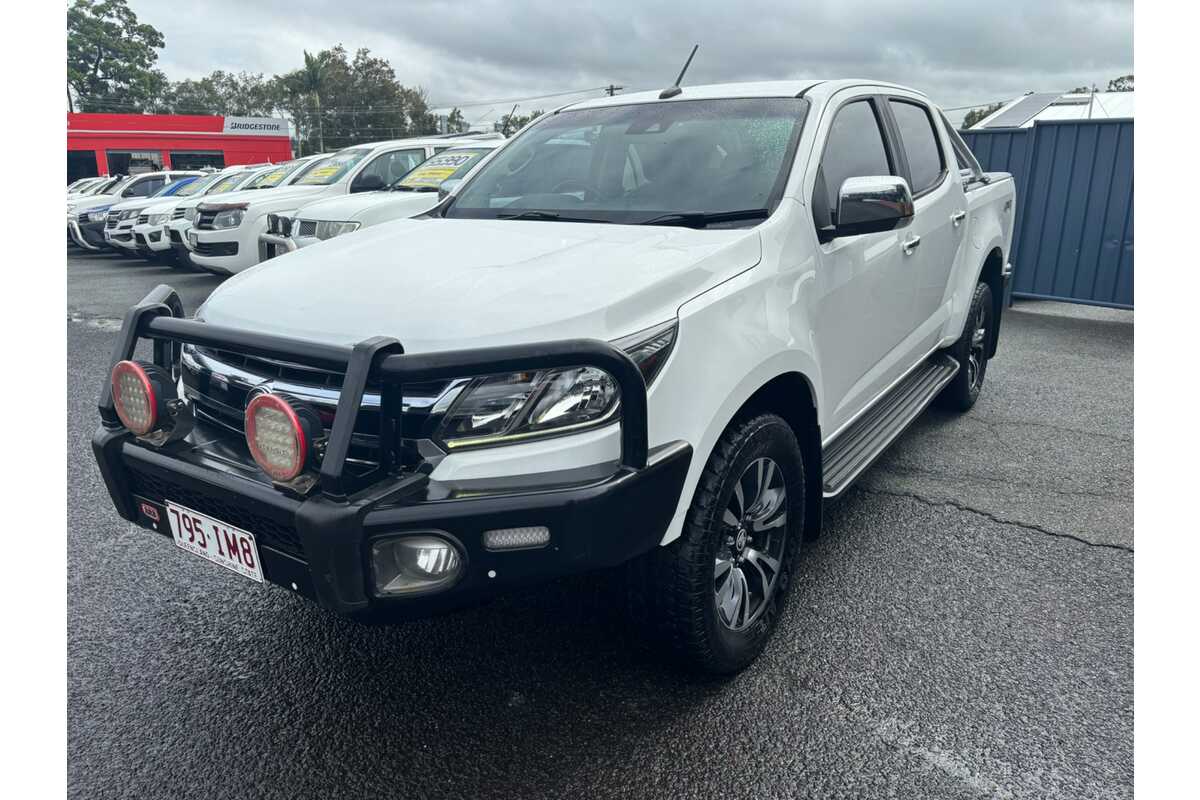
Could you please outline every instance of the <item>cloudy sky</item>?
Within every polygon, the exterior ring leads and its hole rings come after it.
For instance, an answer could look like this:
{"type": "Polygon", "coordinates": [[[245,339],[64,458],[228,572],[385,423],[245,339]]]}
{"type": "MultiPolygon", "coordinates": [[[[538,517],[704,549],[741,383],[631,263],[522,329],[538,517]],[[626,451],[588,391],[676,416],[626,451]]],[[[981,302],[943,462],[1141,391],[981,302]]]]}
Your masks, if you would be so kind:
{"type": "MultiPolygon", "coordinates": [[[[574,3],[563,0],[445,0],[363,0],[338,4],[308,0],[129,0],[140,19],[162,30],[167,43],[158,63],[170,79],[197,78],[216,69],[274,74],[297,67],[304,49],[315,51],[341,42],[351,52],[362,46],[389,60],[402,84],[423,86],[436,106],[459,104],[468,120],[496,118],[511,109],[511,99],[618,84],[634,90],[671,84],[693,42],[701,47],[684,83],[815,77],[859,77],[887,79],[922,89],[945,108],[1005,99],[1030,91],[1063,91],[1133,71],[1133,5],[1123,0],[1014,0],[980,3],[969,0],[883,3],[878,0],[772,0],[768,2],[612,0],[601,3],[574,3]]],[[[524,111],[597,94],[593,92],[521,102],[524,111]]]]}

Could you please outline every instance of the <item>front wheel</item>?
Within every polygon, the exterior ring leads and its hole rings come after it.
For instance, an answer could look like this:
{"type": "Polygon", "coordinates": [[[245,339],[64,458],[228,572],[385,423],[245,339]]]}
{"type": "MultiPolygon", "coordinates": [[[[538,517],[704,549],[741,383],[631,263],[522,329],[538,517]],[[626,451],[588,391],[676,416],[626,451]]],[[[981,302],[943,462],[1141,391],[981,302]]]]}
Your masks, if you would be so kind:
{"type": "Polygon", "coordinates": [[[965,412],[971,409],[979,397],[987,370],[989,344],[994,334],[994,310],[992,293],[989,285],[981,282],[975,288],[962,336],[946,351],[959,362],[960,368],[952,381],[947,385],[938,398],[939,405],[949,410],[965,412]]]}
{"type": "Polygon", "coordinates": [[[680,539],[650,555],[658,564],[647,576],[654,582],[647,593],[653,614],[672,650],[690,667],[713,674],[732,674],[748,666],[761,652],[775,628],[789,589],[792,565],[802,537],[804,507],[804,464],[797,438],[787,422],[772,413],[737,421],[722,435],[702,474],[680,539]]]}

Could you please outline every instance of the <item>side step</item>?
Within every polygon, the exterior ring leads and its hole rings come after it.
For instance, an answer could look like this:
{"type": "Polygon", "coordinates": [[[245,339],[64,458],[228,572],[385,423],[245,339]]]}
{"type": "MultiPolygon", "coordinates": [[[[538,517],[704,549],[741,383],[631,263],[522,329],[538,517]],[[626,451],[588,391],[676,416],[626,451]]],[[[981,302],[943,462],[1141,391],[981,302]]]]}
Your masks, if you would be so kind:
{"type": "Polygon", "coordinates": [[[919,415],[954,377],[960,368],[958,362],[947,354],[933,355],[901,380],[871,408],[822,450],[824,498],[834,498],[848,488],[919,415]]]}

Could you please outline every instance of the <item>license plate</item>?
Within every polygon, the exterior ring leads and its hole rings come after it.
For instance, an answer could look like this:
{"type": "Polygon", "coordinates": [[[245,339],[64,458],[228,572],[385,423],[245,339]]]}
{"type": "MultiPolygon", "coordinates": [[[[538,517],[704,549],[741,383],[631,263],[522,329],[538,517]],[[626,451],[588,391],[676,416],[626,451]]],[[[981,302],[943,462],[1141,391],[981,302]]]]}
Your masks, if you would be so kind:
{"type": "Polygon", "coordinates": [[[222,566],[259,583],[263,582],[261,563],[253,534],[221,521],[179,505],[167,500],[166,507],[174,541],[179,548],[222,566]]]}

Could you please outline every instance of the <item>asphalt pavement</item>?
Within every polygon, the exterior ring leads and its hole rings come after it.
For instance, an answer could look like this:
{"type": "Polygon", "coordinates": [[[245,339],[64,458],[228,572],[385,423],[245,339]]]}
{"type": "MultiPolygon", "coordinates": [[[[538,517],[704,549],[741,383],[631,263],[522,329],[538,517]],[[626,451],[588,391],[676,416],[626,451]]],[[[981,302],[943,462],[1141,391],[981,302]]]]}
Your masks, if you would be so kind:
{"type": "Polygon", "coordinates": [[[978,406],[964,417],[928,411],[849,493],[826,510],[825,537],[806,550],[797,587],[772,643],[752,668],[727,682],[688,678],[661,661],[609,602],[595,579],[565,581],[449,616],[391,627],[368,627],[331,616],[283,590],[261,587],[179,551],[166,539],[128,525],[113,511],[89,448],[98,393],[122,312],[159,282],[173,283],[192,311],[220,279],[105,255],[68,258],[68,588],[69,794],[75,798],[650,797],[675,798],[1131,798],[1133,769],[1133,315],[1041,303],[1009,309],[978,406]]]}

